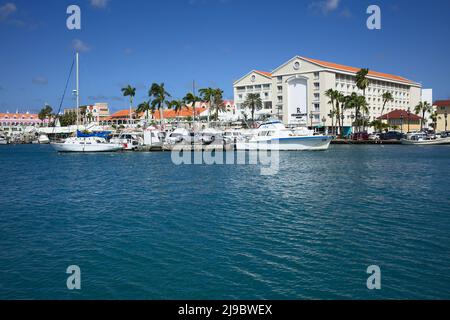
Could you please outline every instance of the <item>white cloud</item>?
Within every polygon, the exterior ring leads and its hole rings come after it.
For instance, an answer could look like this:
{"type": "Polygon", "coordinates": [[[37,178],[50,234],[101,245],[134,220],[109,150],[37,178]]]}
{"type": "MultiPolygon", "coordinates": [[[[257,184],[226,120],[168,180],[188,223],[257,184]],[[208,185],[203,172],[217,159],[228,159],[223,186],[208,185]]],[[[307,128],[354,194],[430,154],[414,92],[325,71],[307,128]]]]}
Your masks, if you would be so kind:
{"type": "Polygon", "coordinates": [[[13,3],[7,3],[2,6],[0,6],[0,22],[6,21],[9,17],[12,14],[17,11],[17,8],[15,4],[13,3]]]}
{"type": "Polygon", "coordinates": [[[83,42],[82,40],[78,39],[74,39],[72,42],[72,47],[75,51],[80,52],[87,52],[91,50],[90,46],[83,42]]]}
{"type": "Polygon", "coordinates": [[[100,8],[102,9],[107,7],[110,0],[90,0],[91,7],[92,6],[96,8],[100,8]]]}
{"type": "Polygon", "coordinates": [[[332,12],[339,8],[340,0],[322,0],[320,1],[314,1],[314,2],[310,4],[309,8],[314,10],[326,15],[327,14],[332,12]]]}
{"type": "Polygon", "coordinates": [[[46,77],[42,76],[37,76],[32,79],[32,83],[36,85],[47,85],[48,83],[48,79],[46,77]]]}

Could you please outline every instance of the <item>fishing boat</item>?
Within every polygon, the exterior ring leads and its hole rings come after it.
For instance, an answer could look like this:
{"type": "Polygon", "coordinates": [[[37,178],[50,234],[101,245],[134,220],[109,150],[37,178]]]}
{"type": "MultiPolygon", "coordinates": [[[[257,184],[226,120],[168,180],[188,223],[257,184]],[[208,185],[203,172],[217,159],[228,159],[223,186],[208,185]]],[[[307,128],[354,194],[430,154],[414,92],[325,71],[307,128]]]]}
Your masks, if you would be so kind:
{"type": "Polygon", "coordinates": [[[446,145],[450,144],[450,137],[440,138],[431,137],[429,136],[425,133],[412,133],[407,135],[406,139],[402,139],[401,142],[404,145],[419,145],[423,146],[432,145],[446,145]]]}
{"type": "MultiPolygon", "coordinates": [[[[101,135],[97,134],[91,134],[83,135],[77,130],[75,137],[68,138],[62,142],[55,143],[51,143],[51,145],[56,151],[61,152],[70,152],[83,153],[87,152],[91,153],[96,152],[112,152],[119,151],[123,149],[123,145],[119,144],[113,143],[108,142],[106,138],[101,135]]],[[[79,110],[79,55],[80,54],[76,53],[76,89],[75,91],[76,97],[77,126],[78,128],[79,110]]]]}
{"type": "Polygon", "coordinates": [[[294,130],[288,129],[279,121],[275,120],[264,123],[259,127],[251,138],[245,141],[238,141],[236,144],[236,149],[240,151],[247,150],[251,151],[256,150],[297,151],[323,151],[328,149],[333,138],[331,136],[321,135],[314,135],[314,132],[305,128],[298,128],[294,130]]]}

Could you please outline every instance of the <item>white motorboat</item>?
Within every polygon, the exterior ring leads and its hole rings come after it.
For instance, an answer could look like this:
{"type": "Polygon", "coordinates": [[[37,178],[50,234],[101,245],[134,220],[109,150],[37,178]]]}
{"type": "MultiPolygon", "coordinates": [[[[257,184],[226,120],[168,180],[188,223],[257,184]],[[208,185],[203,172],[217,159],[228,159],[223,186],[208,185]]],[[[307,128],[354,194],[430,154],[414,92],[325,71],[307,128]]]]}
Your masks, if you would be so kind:
{"type": "Polygon", "coordinates": [[[404,145],[419,145],[423,146],[430,145],[446,145],[450,144],[450,137],[440,138],[431,137],[429,136],[425,133],[412,133],[407,135],[406,139],[402,139],[401,142],[404,145]]]}
{"type": "Polygon", "coordinates": [[[300,128],[293,130],[288,129],[279,121],[271,121],[262,124],[256,131],[255,135],[246,141],[238,141],[236,144],[236,149],[241,151],[246,150],[252,151],[255,150],[266,150],[289,151],[320,151],[327,150],[333,138],[331,136],[319,135],[314,135],[314,132],[305,128],[300,128]]]}
{"type": "Polygon", "coordinates": [[[41,134],[38,139],[38,143],[41,144],[49,144],[50,142],[50,141],[47,135],[43,134],[41,134]]]}
{"type": "Polygon", "coordinates": [[[88,153],[95,152],[112,152],[119,151],[123,149],[123,145],[120,144],[108,143],[105,138],[97,137],[74,137],[66,139],[63,143],[51,143],[52,147],[59,152],[84,152],[88,153]]]}
{"type": "Polygon", "coordinates": [[[6,137],[2,135],[0,135],[0,145],[7,145],[8,143],[8,141],[6,137]]]}
{"type": "Polygon", "coordinates": [[[170,145],[172,145],[180,143],[189,143],[193,142],[194,138],[193,134],[190,133],[190,131],[184,128],[177,128],[171,133],[166,137],[166,143],[170,145]]]}
{"type": "Polygon", "coordinates": [[[160,131],[153,127],[151,127],[144,130],[144,132],[143,145],[147,147],[154,148],[162,148],[164,139],[165,133],[160,131]]]}
{"type": "Polygon", "coordinates": [[[139,146],[143,146],[143,133],[141,132],[125,132],[118,135],[114,136],[110,139],[110,143],[122,145],[124,150],[130,151],[137,150],[139,146]]]}

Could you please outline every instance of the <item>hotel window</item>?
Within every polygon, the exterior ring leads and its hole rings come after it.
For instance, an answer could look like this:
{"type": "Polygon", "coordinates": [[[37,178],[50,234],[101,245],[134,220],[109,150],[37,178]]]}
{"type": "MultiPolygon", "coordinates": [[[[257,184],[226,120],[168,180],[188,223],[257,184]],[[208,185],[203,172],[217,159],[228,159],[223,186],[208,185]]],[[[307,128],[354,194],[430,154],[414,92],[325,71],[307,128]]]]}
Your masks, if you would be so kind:
{"type": "Polygon", "coordinates": [[[272,102],[264,102],[264,109],[272,109],[272,102]]]}
{"type": "Polygon", "coordinates": [[[314,82],[314,88],[315,90],[319,90],[320,89],[320,85],[317,81],[315,84],[314,82]]]}
{"type": "Polygon", "coordinates": [[[267,99],[269,96],[268,92],[265,92],[264,95],[265,98],[267,99]]]}
{"type": "Polygon", "coordinates": [[[282,103],[283,99],[283,97],[281,96],[276,97],[278,98],[278,103],[282,103]]]}
{"type": "Polygon", "coordinates": [[[314,104],[314,107],[315,111],[320,111],[320,104],[316,104],[318,103],[314,104]]]}
{"type": "Polygon", "coordinates": [[[277,89],[278,89],[278,93],[282,93],[282,86],[278,86],[277,89]]]}
{"type": "Polygon", "coordinates": [[[270,90],[270,84],[265,84],[264,86],[263,84],[263,89],[266,90],[270,90]]]}
{"type": "Polygon", "coordinates": [[[319,78],[319,74],[320,73],[316,72],[314,74],[314,80],[318,80],[319,78]]]}
{"type": "Polygon", "coordinates": [[[315,93],[314,95],[314,99],[317,100],[319,100],[320,96],[319,93],[315,93]]]}

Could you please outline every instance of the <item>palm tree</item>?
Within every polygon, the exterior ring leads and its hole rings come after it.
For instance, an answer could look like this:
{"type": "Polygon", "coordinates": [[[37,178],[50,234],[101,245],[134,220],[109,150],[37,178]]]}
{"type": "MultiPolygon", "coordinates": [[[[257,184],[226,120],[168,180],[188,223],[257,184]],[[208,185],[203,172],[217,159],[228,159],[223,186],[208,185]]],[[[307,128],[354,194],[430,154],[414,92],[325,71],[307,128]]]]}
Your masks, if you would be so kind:
{"type": "Polygon", "coordinates": [[[384,110],[387,103],[390,102],[394,101],[394,99],[391,92],[384,92],[382,96],[383,102],[383,106],[381,112],[381,118],[384,114],[384,110]]]}
{"type": "Polygon", "coordinates": [[[435,132],[437,131],[437,122],[439,118],[440,120],[440,117],[439,117],[437,112],[435,111],[430,115],[430,119],[432,122],[432,126],[435,132]]]}
{"type": "Polygon", "coordinates": [[[345,104],[346,100],[344,95],[340,92],[336,91],[335,97],[336,101],[336,116],[340,134],[341,138],[343,138],[343,121],[342,116],[344,112],[345,104]]]}
{"type": "Polygon", "coordinates": [[[368,72],[369,74],[369,69],[365,68],[363,68],[358,71],[356,75],[356,85],[359,89],[363,91],[363,96],[365,96],[365,91],[369,85],[369,81],[367,78],[368,72]]]}
{"type": "Polygon", "coordinates": [[[430,104],[427,102],[421,102],[415,107],[414,111],[418,116],[421,112],[422,113],[421,126],[421,130],[423,130],[423,128],[425,121],[425,115],[427,112],[431,112],[432,108],[430,104]]]}
{"type": "MultiPolygon", "coordinates": [[[[365,97],[366,90],[370,83],[367,77],[368,73],[369,73],[369,69],[365,68],[362,68],[357,72],[356,77],[356,85],[359,89],[363,91],[363,96],[365,97]]],[[[366,109],[368,113],[368,108],[367,108],[363,110],[363,131],[365,128],[365,119],[366,109]]]]}
{"type": "Polygon", "coordinates": [[[364,114],[368,112],[368,105],[364,96],[361,96],[355,93],[353,93],[349,96],[347,96],[343,99],[345,99],[345,105],[347,109],[355,109],[356,119],[356,126],[359,133],[361,125],[365,126],[366,122],[366,120],[365,119],[361,119],[360,114],[361,116],[361,112],[364,114]]]}
{"type": "Polygon", "coordinates": [[[170,102],[170,108],[171,108],[176,112],[177,116],[179,113],[186,105],[183,100],[173,100],[171,101],[170,102]]]}
{"type": "Polygon", "coordinates": [[[334,116],[336,116],[335,103],[335,90],[334,90],[330,88],[325,92],[325,96],[329,98],[329,102],[327,103],[331,104],[332,108],[331,109],[330,115],[332,115],[332,123],[333,121],[332,127],[332,131],[334,131],[334,116]]]}
{"type": "Polygon", "coordinates": [[[246,98],[246,99],[243,104],[244,108],[250,108],[251,110],[251,119],[253,123],[254,121],[254,117],[255,109],[261,109],[262,107],[262,102],[261,98],[259,94],[255,94],[249,93],[246,98]]]}
{"type": "Polygon", "coordinates": [[[196,103],[202,101],[201,98],[190,92],[191,93],[187,93],[183,100],[186,106],[187,105],[192,105],[193,111],[193,122],[195,122],[195,115],[196,117],[195,107],[196,103]]]}
{"type": "Polygon", "coordinates": [[[137,114],[141,113],[145,113],[146,115],[146,121],[148,124],[148,115],[149,111],[152,111],[153,114],[154,110],[151,105],[149,101],[147,101],[140,104],[139,105],[136,111],[137,114]]]}
{"type": "Polygon", "coordinates": [[[166,100],[172,96],[165,89],[164,83],[159,84],[155,83],[153,83],[149,91],[149,96],[153,98],[153,99],[151,103],[153,109],[155,110],[159,110],[160,112],[160,125],[162,130],[163,124],[163,116],[164,118],[163,112],[164,106],[169,107],[170,105],[169,101],[166,100]]]}
{"type": "Polygon", "coordinates": [[[201,97],[203,101],[209,103],[210,107],[210,109],[208,117],[208,123],[212,112],[216,113],[215,114],[215,118],[214,118],[217,122],[219,115],[219,111],[223,110],[224,108],[223,97],[223,92],[224,91],[219,88],[214,89],[212,88],[205,88],[199,90],[200,97],[201,97]]]}
{"type": "Polygon", "coordinates": [[[121,89],[122,93],[124,97],[129,96],[130,101],[129,112],[129,124],[133,123],[132,122],[132,108],[133,100],[136,94],[136,88],[133,87],[129,85],[128,86],[121,89]]]}
{"type": "Polygon", "coordinates": [[[209,104],[210,108],[209,107],[208,118],[208,125],[210,121],[210,116],[214,107],[214,103],[215,91],[213,88],[209,87],[207,88],[203,88],[199,90],[199,94],[203,101],[209,104]]]}

